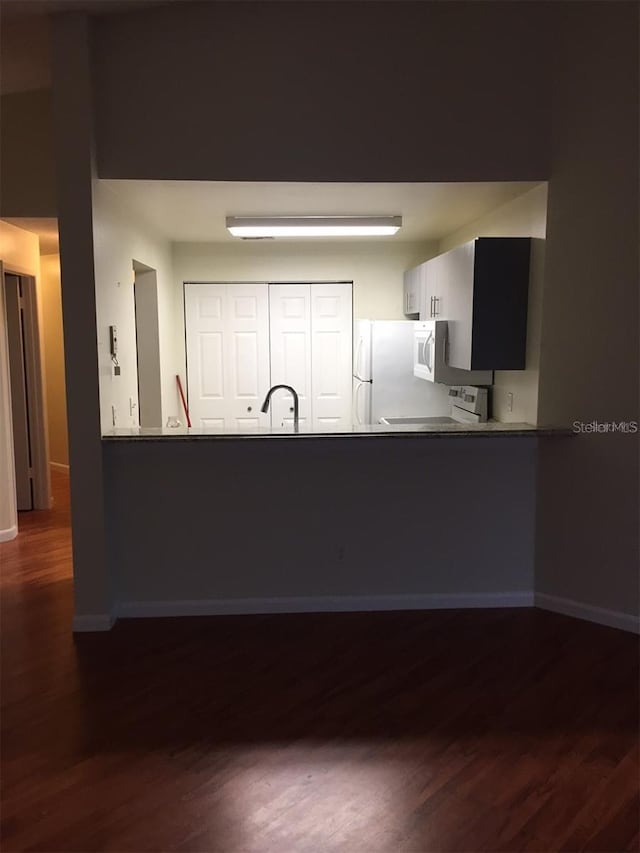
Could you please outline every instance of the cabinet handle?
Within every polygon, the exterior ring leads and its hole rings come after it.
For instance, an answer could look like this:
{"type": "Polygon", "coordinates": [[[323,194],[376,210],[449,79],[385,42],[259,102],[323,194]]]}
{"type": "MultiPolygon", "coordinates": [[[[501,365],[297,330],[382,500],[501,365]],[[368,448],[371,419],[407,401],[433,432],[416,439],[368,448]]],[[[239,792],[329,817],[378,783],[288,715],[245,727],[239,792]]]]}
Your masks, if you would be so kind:
{"type": "Polygon", "coordinates": [[[434,318],[434,296],[431,296],[430,301],[430,318],[434,318]]]}

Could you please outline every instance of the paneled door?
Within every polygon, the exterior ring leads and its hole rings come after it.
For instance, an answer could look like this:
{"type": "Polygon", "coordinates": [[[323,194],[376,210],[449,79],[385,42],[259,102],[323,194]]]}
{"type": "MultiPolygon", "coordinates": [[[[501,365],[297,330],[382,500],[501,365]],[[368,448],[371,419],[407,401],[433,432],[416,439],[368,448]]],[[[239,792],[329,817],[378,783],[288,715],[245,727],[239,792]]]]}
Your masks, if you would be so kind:
{"type": "MultiPolygon", "coordinates": [[[[308,426],[311,416],[311,289],[309,284],[269,284],[271,363],[271,385],[284,384],[292,386],[298,392],[300,409],[300,426],[308,426]]],[[[281,390],[272,396],[272,425],[278,427],[291,424],[293,420],[293,397],[281,390]]]]}
{"type": "Polygon", "coordinates": [[[311,284],[311,299],[312,401],[313,423],[315,428],[343,426],[351,425],[352,419],[351,401],[352,389],[352,285],[348,282],[311,284]]]}
{"type": "Polygon", "coordinates": [[[185,283],[185,310],[188,390],[189,407],[193,426],[206,428],[235,429],[252,429],[270,424],[270,418],[259,410],[270,384],[269,367],[269,316],[267,284],[231,284],[185,283]]]}

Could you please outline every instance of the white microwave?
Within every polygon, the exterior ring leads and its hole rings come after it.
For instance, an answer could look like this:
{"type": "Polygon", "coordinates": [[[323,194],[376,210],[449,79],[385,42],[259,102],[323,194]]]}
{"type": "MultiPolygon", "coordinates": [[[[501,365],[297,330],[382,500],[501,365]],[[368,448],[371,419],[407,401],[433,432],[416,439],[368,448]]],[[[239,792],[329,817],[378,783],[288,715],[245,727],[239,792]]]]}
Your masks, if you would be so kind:
{"type": "Polygon", "coordinates": [[[493,371],[469,371],[451,367],[447,363],[447,345],[448,325],[446,320],[428,320],[414,323],[414,375],[419,378],[448,385],[491,385],[493,381],[493,371]]]}

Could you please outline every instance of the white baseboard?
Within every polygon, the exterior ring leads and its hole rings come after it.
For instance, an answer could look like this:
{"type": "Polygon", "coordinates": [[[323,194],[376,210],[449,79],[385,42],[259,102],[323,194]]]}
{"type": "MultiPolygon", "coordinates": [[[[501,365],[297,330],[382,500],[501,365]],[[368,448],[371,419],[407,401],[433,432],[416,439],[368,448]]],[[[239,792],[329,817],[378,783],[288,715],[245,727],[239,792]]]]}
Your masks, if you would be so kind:
{"type": "Polygon", "coordinates": [[[106,613],[102,614],[77,614],[73,616],[72,629],[74,633],[93,632],[98,632],[109,631],[112,627],[115,621],[114,617],[111,614],[106,613]]]}
{"type": "Polygon", "coordinates": [[[70,467],[68,464],[66,464],[50,461],[49,465],[51,469],[58,471],[64,472],[65,473],[69,473],[70,467]]]}
{"type": "Polygon", "coordinates": [[[606,609],[561,597],[540,593],[535,593],[535,606],[550,611],[634,633],[640,633],[640,618],[631,614],[606,609]]]}
{"type": "Polygon", "coordinates": [[[18,532],[18,528],[16,524],[11,527],[0,531],[0,543],[10,541],[17,537],[18,532]]]}
{"type": "Polygon", "coordinates": [[[485,608],[532,607],[534,602],[533,592],[517,591],[516,592],[404,595],[284,597],[162,601],[127,601],[116,604],[117,618],[164,617],[293,613],[329,612],[345,612],[485,608]]]}

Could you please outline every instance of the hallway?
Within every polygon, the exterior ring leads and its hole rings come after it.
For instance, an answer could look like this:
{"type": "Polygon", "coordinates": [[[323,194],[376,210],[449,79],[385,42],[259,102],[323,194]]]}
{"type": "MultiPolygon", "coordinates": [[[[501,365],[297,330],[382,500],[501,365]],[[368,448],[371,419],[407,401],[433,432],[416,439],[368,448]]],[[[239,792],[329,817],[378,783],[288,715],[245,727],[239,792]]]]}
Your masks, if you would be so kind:
{"type": "Polygon", "coordinates": [[[55,509],[22,515],[20,537],[0,547],[2,578],[2,847],[4,851],[251,851],[363,853],[367,851],[638,850],[638,687],[637,638],[629,634],[536,610],[225,617],[119,622],[109,634],[71,636],[72,596],[67,479],[54,471],[55,509]]]}

